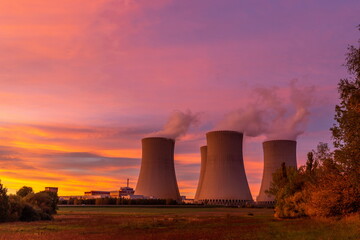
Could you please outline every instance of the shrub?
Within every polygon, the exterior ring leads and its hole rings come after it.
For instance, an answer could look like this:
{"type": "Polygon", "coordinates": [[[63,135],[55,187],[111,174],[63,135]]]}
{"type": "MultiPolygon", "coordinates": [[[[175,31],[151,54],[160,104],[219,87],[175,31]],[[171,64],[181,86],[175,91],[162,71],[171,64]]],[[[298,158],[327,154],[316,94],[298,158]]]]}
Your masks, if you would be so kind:
{"type": "MultiPolygon", "coordinates": [[[[23,207],[21,215],[19,219],[21,221],[36,221],[44,219],[42,217],[41,210],[38,208],[37,208],[31,204],[27,202],[25,202],[23,207]]],[[[44,220],[46,220],[45,218],[44,220]]]]}

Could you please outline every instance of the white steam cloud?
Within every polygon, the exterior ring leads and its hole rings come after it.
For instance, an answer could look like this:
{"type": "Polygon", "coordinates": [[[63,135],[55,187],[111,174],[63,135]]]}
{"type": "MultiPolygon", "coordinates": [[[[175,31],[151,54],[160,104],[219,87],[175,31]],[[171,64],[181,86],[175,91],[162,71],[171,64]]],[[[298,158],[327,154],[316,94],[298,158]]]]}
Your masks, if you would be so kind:
{"type": "Polygon", "coordinates": [[[265,135],[268,140],[281,139],[294,140],[305,131],[310,113],[309,108],[312,102],[313,98],[314,87],[308,87],[300,88],[296,86],[297,80],[292,80],[288,88],[289,102],[279,96],[280,89],[274,88],[259,88],[254,90],[255,99],[246,107],[230,113],[226,115],[224,119],[216,126],[216,129],[226,129],[244,132],[246,135],[256,137],[254,136],[265,135]]]}
{"type": "Polygon", "coordinates": [[[194,114],[189,110],[188,110],[184,112],[178,111],[176,111],[171,115],[161,131],[150,134],[153,137],[162,137],[174,139],[177,139],[182,136],[186,134],[191,125],[193,125],[199,122],[199,114],[194,114]]]}

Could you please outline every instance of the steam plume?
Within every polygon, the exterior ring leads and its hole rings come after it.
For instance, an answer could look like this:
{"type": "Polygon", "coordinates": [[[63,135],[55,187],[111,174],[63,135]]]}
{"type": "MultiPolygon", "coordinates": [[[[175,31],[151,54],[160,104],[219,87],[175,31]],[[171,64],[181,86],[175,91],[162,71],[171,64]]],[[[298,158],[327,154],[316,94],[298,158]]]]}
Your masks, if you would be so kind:
{"type": "Polygon", "coordinates": [[[288,100],[282,99],[279,95],[279,89],[275,88],[258,88],[254,90],[254,101],[249,104],[246,108],[242,108],[226,115],[224,119],[216,126],[216,129],[229,129],[243,132],[249,136],[254,136],[265,135],[268,140],[275,139],[281,139],[294,140],[305,131],[310,113],[309,108],[312,102],[314,87],[310,87],[298,88],[296,85],[298,81],[294,80],[290,82],[290,86],[286,89],[289,95],[288,100]]]}
{"type": "Polygon", "coordinates": [[[175,111],[169,118],[167,122],[164,126],[163,130],[151,134],[151,136],[162,137],[170,138],[173,139],[177,139],[182,136],[186,134],[191,125],[198,123],[199,119],[199,114],[194,114],[189,110],[188,110],[184,112],[179,111],[175,111]]]}

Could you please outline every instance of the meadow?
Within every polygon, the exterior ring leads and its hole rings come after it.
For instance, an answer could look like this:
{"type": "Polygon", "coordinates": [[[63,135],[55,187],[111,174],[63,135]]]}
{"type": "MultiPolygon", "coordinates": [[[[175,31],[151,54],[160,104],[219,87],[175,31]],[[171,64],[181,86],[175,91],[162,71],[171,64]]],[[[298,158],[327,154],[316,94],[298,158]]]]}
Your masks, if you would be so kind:
{"type": "Polygon", "coordinates": [[[60,239],[108,240],[119,239],[123,240],[132,239],[174,239],[203,239],[215,240],[228,239],[344,239],[360,239],[360,215],[340,219],[311,219],[307,218],[297,219],[274,219],[272,209],[238,208],[190,208],[168,207],[164,208],[134,207],[94,207],[80,206],[78,207],[60,207],[58,212],[53,221],[25,222],[5,223],[0,224],[0,240],[26,240],[35,239],[39,240],[60,239]]]}

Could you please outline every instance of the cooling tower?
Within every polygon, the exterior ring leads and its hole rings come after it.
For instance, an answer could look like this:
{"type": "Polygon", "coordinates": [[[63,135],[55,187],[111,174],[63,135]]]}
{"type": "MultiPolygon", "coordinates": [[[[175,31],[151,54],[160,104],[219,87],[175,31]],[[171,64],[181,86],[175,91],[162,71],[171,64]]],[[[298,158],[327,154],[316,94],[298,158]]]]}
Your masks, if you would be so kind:
{"type": "Polygon", "coordinates": [[[269,203],[274,201],[274,196],[269,196],[264,192],[270,188],[270,184],[272,180],[272,175],[277,169],[281,168],[281,165],[284,161],[286,166],[291,166],[297,168],[296,153],[296,141],[288,140],[274,140],[270,141],[263,142],[264,161],[264,165],[263,176],[259,195],[257,198],[257,202],[267,202],[269,203]]]}
{"type": "Polygon", "coordinates": [[[245,173],[242,150],[243,133],[232,131],[213,131],[206,134],[207,140],[207,156],[203,179],[199,187],[200,191],[198,195],[198,201],[206,204],[235,205],[243,204],[248,201],[252,201],[252,197],[250,191],[245,173]]]}
{"type": "Polygon", "coordinates": [[[205,172],[206,167],[207,151],[207,146],[203,146],[200,148],[201,156],[201,168],[199,180],[197,190],[195,196],[195,201],[199,200],[198,199],[199,193],[201,192],[201,188],[205,172]]]}
{"type": "Polygon", "coordinates": [[[136,195],[142,195],[162,199],[172,199],[180,201],[180,196],[175,174],[174,161],[174,149],[175,141],[172,139],[156,137],[142,138],[142,159],[140,172],[135,192],[136,195]]]}

